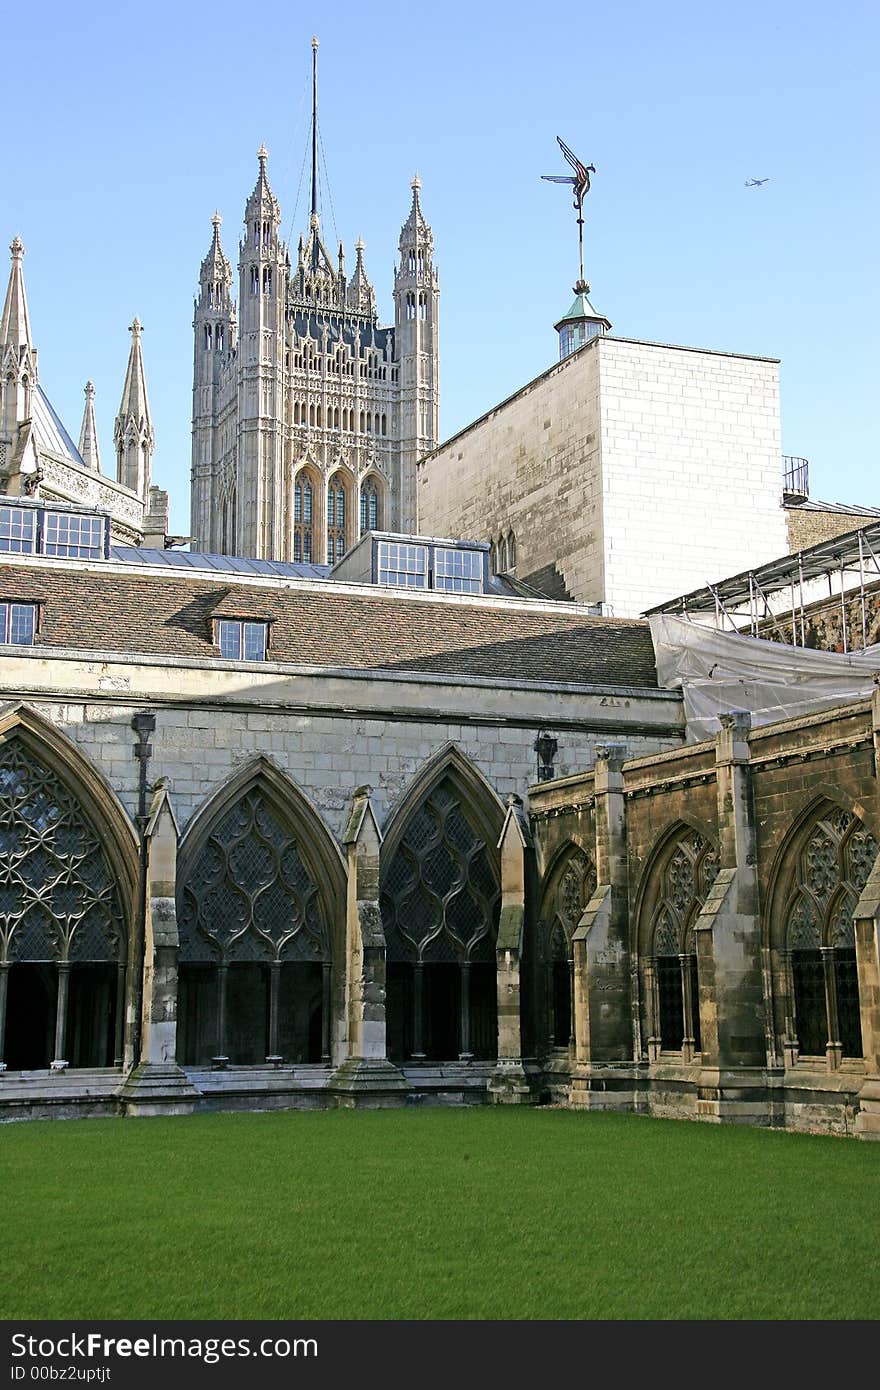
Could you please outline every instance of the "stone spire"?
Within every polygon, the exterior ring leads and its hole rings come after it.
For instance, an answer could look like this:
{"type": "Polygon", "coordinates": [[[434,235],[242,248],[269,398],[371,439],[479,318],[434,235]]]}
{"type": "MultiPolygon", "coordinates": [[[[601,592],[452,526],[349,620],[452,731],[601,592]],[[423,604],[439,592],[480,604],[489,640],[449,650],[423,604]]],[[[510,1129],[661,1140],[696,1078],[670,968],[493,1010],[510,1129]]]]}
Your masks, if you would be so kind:
{"type": "Polygon", "coordinates": [[[23,355],[22,350],[33,351],[22,264],[24,249],[22,241],[16,236],[11,244],[12,263],[0,330],[0,352],[5,356],[8,349],[15,348],[17,359],[23,355]]]}
{"type": "Polygon", "coordinates": [[[136,317],[130,328],[132,342],[119,412],[115,420],[114,436],[117,458],[117,480],[138,494],[146,504],[151,478],[151,463],[155,442],[147,394],[141,342],[142,325],[136,317]]]}
{"type": "Polygon", "coordinates": [[[374,317],[376,313],[375,292],[366,275],[363,258],[365,247],[363,240],[359,237],[355,245],[356,255],[356,267],[347,289],[347,297],[348,307],[356,312],[374,317]]]}
{"type": "Polygon", "coordinates": [[[32,344],[22,265],[24,250],[21,240],[16,236],[11,244],[12,264],[0,328],[0,475],[6,470],[17,447],[19,427],[32,417],[32,394],[38,380],[37,353],[32,344]]]}
{"type": "Polygon", "coordinates": [[[417,243],[428,250],[433,251],[433,235],[431,227],[426,220],[420,204],[420,191],[422,184],[417,172],[411,183],[413,197],[409,215],[402,228],[399,245],[401,254],[417,243]]]}
{"type": "Polygon", "coordinates": [[[95,391],[93,383],[89,380],[84,387],[85,403],[78,447],[80,455],[86,467],[98,473],[102,472],[94,405],[95,391]]]}

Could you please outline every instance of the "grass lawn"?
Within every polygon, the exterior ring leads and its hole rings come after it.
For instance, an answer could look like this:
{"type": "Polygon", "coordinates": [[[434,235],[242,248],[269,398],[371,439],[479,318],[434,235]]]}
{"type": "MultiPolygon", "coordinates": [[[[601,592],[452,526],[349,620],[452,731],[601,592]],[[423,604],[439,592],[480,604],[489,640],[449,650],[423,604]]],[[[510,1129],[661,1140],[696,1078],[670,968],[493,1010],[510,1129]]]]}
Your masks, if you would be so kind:
{"type": "Polygon", "coordinates": [[[94,1120],[22,1123],[0,1127],[0,1187],[4,1200],[0,1297],[1,1318],[836,1318],[876,1318],[880,1264],[880,1144],[617,1115],[487,1108],[363,1112],[297,1112],[138,1120],[94,1120]]]}

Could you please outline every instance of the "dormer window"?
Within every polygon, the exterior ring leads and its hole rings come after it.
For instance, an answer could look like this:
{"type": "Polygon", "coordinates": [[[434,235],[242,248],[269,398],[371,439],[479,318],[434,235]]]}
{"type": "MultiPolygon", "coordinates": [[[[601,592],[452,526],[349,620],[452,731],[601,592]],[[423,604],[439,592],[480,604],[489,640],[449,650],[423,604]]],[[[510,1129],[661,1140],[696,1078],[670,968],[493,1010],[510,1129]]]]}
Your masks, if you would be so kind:
{"type": "Polygon", "coordinates": [[[30,645],[34,643],[37,626],[37,605],[33,603],[26,603],[3,601],[0,604],[0,642],[5,644],[30,645]]]}
{"type": "Polygon", "coordinates": [[[264,621],[257,621],[234,619],[215,619],[215,644],[220,650],[221,656],[232,660],[261,661],[265,660],[268,643],[268,623],[264,621]]]}

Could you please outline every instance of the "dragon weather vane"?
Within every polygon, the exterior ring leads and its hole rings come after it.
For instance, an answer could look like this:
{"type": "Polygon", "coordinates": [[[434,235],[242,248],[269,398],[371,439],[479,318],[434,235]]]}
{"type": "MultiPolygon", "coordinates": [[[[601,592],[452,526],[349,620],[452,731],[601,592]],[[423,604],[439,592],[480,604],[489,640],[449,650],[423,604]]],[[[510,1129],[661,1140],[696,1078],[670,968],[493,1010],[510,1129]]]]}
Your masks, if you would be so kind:
{"type": "Polygon", "coordinates": [[[574,207],[578,215],[577,219],[579,232],[579,267],[580,271],[577,289],[585,288],[583,241],[583,200],[590,187],[590,175],[596,172],[594,165],[584,166],[558,135],[557,142],[566,160],[575,173],[568,175],[545,175],[540,177],[547,181],[571,185],[574,192],[574,207]]]}

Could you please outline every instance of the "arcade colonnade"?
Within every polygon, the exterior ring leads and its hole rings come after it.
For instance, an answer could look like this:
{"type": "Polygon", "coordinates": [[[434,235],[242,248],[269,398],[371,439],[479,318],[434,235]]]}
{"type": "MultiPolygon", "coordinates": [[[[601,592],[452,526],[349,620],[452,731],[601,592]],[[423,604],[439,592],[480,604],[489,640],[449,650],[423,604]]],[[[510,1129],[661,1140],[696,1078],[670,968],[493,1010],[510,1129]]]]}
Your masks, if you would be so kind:
{"type": "Polygon", "coordinates": [[[478,769],[453,745],[444,746],[415,776],[381,827],[367,786],[352,793],[344,833],[337,841],[311,799],[264,754],[245,763],[197,810],[181,836],[167,784],[146,788],[136,825],[90,760],[42,716],[21,705],[0,717],[0,1098],[35,1114],[62,1095],[90,1094],[132,1115],[192,1110],[195,1106],[398,1103],[408,1097],[532,1103],[549,1097],[575,1106],[880,1135],[880,801],[877,791],[880,691],[872,701],[751,732],[747,715],[725,715],[716,740],[625,762],[623,748],[600,747],[592,770],[529,788],[531,821],[514,795],[505,807],[478,769]]]}

